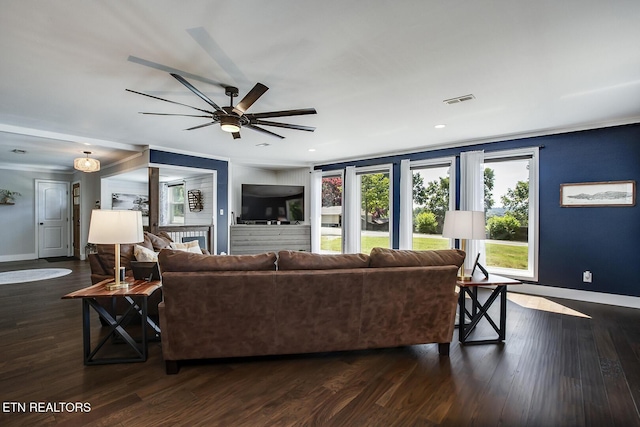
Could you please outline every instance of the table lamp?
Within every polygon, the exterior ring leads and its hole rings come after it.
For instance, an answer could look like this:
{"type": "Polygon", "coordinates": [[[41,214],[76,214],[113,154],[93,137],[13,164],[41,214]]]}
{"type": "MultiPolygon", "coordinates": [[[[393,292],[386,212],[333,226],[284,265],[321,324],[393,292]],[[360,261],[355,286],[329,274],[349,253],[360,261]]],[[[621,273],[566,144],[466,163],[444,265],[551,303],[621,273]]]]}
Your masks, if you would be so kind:
{"type": "MultiPolygon", "coordinates": [[[[481,240],[485,239],[485,215],[483,211],[465,211],[457,210],[455,211],[446,211],[445,216],[442,236],[449,238],[459,239],[461,243],[460,249],[466,253],[466,239],[481,240]]],[[[465,276],[464,262],[460,269],[458,279],[465,281],[471,280],[471,276],[465,276]]]]}
{"type": "Polygon", "coordinates": [[[120,244],[132,244],[142,242],[144,239],[142,221],[142,216],[140,211],[118,210],[92,210],[88,239],[88,243],[101,244],[115,244],[115,265],[114,282],[106,285],[107,290],[111,290],[128,287],[128,282],[120,280],[120,244]]]}

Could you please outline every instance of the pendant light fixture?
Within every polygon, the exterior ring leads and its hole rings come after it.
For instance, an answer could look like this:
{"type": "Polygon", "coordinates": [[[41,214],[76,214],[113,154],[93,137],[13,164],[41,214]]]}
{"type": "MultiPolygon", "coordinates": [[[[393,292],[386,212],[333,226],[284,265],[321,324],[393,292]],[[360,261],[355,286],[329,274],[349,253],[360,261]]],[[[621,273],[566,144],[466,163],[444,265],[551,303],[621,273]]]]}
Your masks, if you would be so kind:
{"type": "Polygon", "coordinates": [[[83,158],[78,158],[74,159],[74,168],[80,171],[85,172],[95,172],[100,170],[100,163],[97,159],[88,158],[91,153],[90,151],[84,151],[87,157],[83,158]]]}

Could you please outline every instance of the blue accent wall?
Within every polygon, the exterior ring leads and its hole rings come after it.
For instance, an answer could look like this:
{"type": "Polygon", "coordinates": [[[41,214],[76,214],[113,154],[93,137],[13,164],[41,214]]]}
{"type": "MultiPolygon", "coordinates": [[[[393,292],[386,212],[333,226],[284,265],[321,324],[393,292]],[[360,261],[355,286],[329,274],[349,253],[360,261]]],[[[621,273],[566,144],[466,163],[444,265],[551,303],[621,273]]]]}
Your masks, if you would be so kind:
{"type": "Polygon", "coordinates": [[[214,170],[217,172],[217,209],[224,209],[224,215],[219,215],[217,211],[213,213],[217,220],[215,225],[217,234],[217,252],[228,252],[228,235],[229,231],[228,204],[228,199],[229,169],[227,161],[213,159],[161,151],[157,150],[150,150],[150,163],[214,170]]]}
{"type": "MultiPolygon", "coordinates": [[[[540,146],[539,167],[539,229],[539,254],[538,283],[543,285],[640,297],[640,209],[637,202],[635,207],[608,207],[560,208],[560,184],[566,183],[631,180],[640,185],[640,123],[598,129],[437,150],[317,166],[320,170],[335,170],[350,166],[365,166],[393,163],[393,247],[398,248],[399,214],[399,164],[402,159],[418,160],[460,155],[461,151],[478,150],[493,151],[535,146],[540,146]],[[593,283],[582,283],[582,273],[585,269],[593,272],[593,283]]],[[[456,201],[459,202],[459,178],[456,193],[456,201]]],[[[459,157],[456,161],[459,167],[459,157]]]]}

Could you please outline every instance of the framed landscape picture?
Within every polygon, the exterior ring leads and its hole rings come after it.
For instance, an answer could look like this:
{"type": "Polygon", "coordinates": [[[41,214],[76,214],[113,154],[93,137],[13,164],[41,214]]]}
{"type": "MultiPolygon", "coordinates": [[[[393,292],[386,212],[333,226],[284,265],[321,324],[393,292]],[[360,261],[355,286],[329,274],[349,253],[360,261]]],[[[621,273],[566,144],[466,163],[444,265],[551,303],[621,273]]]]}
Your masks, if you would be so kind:
{"type": "Polygon", "coordinates": [[[134,210],[141,211],[143,216],[149,216],[149,205],[148,196],[144,195],[131,194],[117,193],[112,193],[112,210],[134,210]]]}
{"type": "Polygon", "coordinates": [[[636,185],[635,181],[609,181],[607,182],[571,183],[560,185],[560,203],[562,207],[582,207],[625,206],[635,206],[636,196],[636,185]]]}

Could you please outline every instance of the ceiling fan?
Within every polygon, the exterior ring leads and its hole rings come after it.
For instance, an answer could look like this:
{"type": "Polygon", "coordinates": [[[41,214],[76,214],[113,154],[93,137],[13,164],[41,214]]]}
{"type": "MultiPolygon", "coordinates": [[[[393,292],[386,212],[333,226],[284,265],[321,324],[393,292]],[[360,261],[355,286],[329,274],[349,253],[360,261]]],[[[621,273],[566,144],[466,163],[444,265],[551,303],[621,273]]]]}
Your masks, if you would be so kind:
{"type": "Polygon", "coordinates": [[[159,100],[187,107],[205,113],[200,115],[140,112],[142,114],[153,115],[209,118],[210,122],[192,127],[185,130],[193,130],[213,125],[219,123],[222,130],[231,133],[234,139],[240,138],[240,129],[243,127],[279,138],[284,140],[284,137],[259,126],[268,126],[313,132],[315,127],[305,126],[271,121],[262,119],[268,118],[316,114],[316,110],[312,108],[278,111],[258,113],[245,113],[269,88],[259,82],[251,89],[237,105],[233,106],[233,98],[238,96],[238,87],[225,86],[225,94],[230,97],[230,105],[222,108],[190,83],[183,76],[173,73],[169,74],[212,107],[213,111],[199,108],[162,98],[128,89],[127,91],[159,100]]]}

